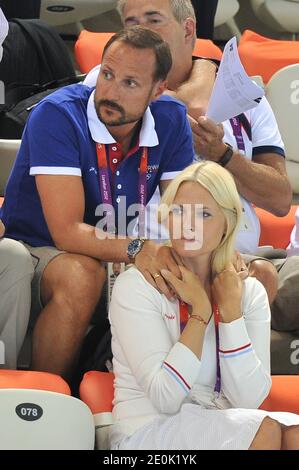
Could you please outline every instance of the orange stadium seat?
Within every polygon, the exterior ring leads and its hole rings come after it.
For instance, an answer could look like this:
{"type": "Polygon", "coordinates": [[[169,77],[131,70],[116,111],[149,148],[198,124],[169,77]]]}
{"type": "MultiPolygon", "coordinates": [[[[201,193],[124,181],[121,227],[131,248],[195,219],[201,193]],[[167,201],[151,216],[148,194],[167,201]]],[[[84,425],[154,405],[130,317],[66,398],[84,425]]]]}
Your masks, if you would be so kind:
{"type": "Polygon", "coordinates": [[[238,49],[242,63],[248,75],[253,76],[258,75],[262,76],[264,83],[267,83],[275,72],[288,65],[298,63],[299,61],[299,41],[275,40],[262,36],[250,30],[246,30],[241,37],[238,49]]]}
{"type": "Polygon", "coordinates": [[[71,395],[70,386],[59,376],[54,374],[43,372],[32,371],[10,370],[0,370],[0,389],[28,389],[45,390],[59,393],[67,395],[71,395]]]}
{"type": "MultiPolygon", "coordinates": [[[[101,63],[102,55],[104,47],[107,42],[114,33],[108,33],[90,32],[84,29],[80,34],[75,44],[75,57],[80,69],[81,73],[88,73],[92,68],[101,63]]],[[[216,46],[211,40],[198,39],[195,46],[194,53],[195,56],[201,56],[220,60],[222,54],[221,49],[216,46]]]]}
{"type": "MultiPolygon", "coordinates": [[[[96,443],[98,449],[109,449],[109,425],[113,424],[113,418],[111,413],[112,409],[112,403],[114,394],[113,385],[114,377],[113,373],[94,371],[90,371],[85,374],[80,385],[80,398],[88,405],[94,416],[96,428],[96,443]]],[[[271,411],[285,411],[299,414],[299,376],[292,375],[288,376],[283,375],[279,376],[272,376],[272,387],[269,394],[260,407],[260,409],[271,411]]]]}
{"type": "Polygon", "coordinates": [[[222,53],[221,49],[210,40],[206,39],[197,39],[195,45],[193,53],[194,56],[199,57],[205,57],[207,58],[221,60],[222,54],[222,53]]]}
{"type": "Polygon", "coordinates": [[[299,376],[293,375],[277,375],[272,377],[272,385],[271,392],[260,407],[260,409],[270,411],[278,411],[291,412],[299,414],[299,376]]]}
{"type": "Polygon", "coordinates": [[[264,210],[259,208],[254,208],[259,218],[261,227],[261,232],[259,244],[261,246],[273,246],[273,248],[278,248],[283,249],[287,248],[290,241],[290,235],[295,223],[295,213],[298,206],[291,206],[289,213],[283,217],[277,217],[270,213],[264,210]]]}

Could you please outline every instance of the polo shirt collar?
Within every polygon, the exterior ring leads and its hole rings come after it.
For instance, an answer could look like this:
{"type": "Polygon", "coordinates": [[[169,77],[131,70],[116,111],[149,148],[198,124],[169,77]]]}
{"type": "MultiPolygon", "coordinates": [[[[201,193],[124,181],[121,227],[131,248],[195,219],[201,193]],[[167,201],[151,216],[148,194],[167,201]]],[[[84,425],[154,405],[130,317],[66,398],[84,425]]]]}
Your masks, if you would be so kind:
{"type": "MultiPolygon", "coordinates": [[[[99,119],[96,112],[94,101],[95,89],[91,94],[88,101],[87,110],[87,115],[88,123],[92,138],[96,142],[103,144],[111,144],[116,143],[115,139],[111,135],[106,127],[99,119]]],[[[148,106],[143,117],[142,124],[139,137],[139,147],[152,147],[157,146],[159,142],[157,134],[155,130],[155,122],[153,116],[149,107],[148,106]]]]}

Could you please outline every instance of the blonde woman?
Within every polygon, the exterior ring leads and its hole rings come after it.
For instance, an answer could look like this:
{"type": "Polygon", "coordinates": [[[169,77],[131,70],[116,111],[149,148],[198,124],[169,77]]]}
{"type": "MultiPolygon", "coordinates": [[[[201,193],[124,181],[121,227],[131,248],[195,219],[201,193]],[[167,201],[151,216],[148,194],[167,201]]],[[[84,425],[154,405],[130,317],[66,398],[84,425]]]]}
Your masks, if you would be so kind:
{"type": "Polygon", "coordinates": [[[118,277],[113,292],[110,314],[115,382],[114,415],[116,422],[111,431],[111,446],[115,449],[157,449],[161,450],[182,449],[299,449],[299,416],[288,413],[269,413],[257,409],[268,394],[271,386],[270,367],[270,309],[264,287],[254,278],[249,277],[242,282],[231,263],[241,210],[239,196],[232,177],[224,168],[214,162],[201,162],[187,168],[170,184],[163,197],[160,213],[161,221],[168,224],[172,253],[180,264],[181,280],[165,269],[153,276],[163,276],[181,300],[170,301],[149,284],[138,270],[133,267],[118,277]]]}

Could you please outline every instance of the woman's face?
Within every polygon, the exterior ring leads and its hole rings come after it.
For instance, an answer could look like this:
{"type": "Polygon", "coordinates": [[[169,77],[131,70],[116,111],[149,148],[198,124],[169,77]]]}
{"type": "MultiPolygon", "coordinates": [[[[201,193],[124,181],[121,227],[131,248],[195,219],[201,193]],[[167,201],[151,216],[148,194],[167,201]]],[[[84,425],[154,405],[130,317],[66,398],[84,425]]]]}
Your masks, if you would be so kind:
{"type": "Polygon", "coordinates": [[[210,193],[197,182],[184,182],[180,186],[175,197],[169,216],[169,230],[172,246],[179,255],[183,257],[194,257],[200,255],[209,255],[217,248],[222,239],[226,229],[226,222],[222,211],[210,193]]]}

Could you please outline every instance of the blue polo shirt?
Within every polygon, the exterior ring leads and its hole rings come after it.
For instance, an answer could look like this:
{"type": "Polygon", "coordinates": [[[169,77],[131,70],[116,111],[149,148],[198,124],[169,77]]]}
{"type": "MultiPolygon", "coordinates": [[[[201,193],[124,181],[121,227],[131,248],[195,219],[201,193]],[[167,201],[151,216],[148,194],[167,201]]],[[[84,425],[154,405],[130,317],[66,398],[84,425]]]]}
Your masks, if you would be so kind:
{"type": "MultiPolygon", "coordinates": [[[[6,237],[21,240],[33,246],[55,246],[47,227],[35,181],[35,175],[70,175],[82,178],[85,196],[85,205],[84,222],[95,227],[102,217],[96,215],[96,209],[102,202],[98,174],[98,168],[95,141],[106,145],[107,155],[117,166],[109,170],[113,202],[117,219],[119,210],[118,206],[122,196],[126,196],[126,207],[139,202],[138,188],[140,159],[143,146],[149,147],[147,179],[147,202],[151,198],[160,181],[173,179],[179,172],[192,163],[194,155],[191,130],[186,115],[186,109],[183,104],[169,97],[165,96],[150,104],[145,113],[136,145],[126,158],[118,161],[119,147],[105,126],[97,117],[93,100],[94,89],[81,84],[66,87],[55,92],[39,103],[29,117],[23,136],[22,143],[6,188],[5,201],[1,211],[1,216],[6,228],[6,237]]],[[[127,216],[126,220],[128,224],[136,216],[127,216]]]]}

